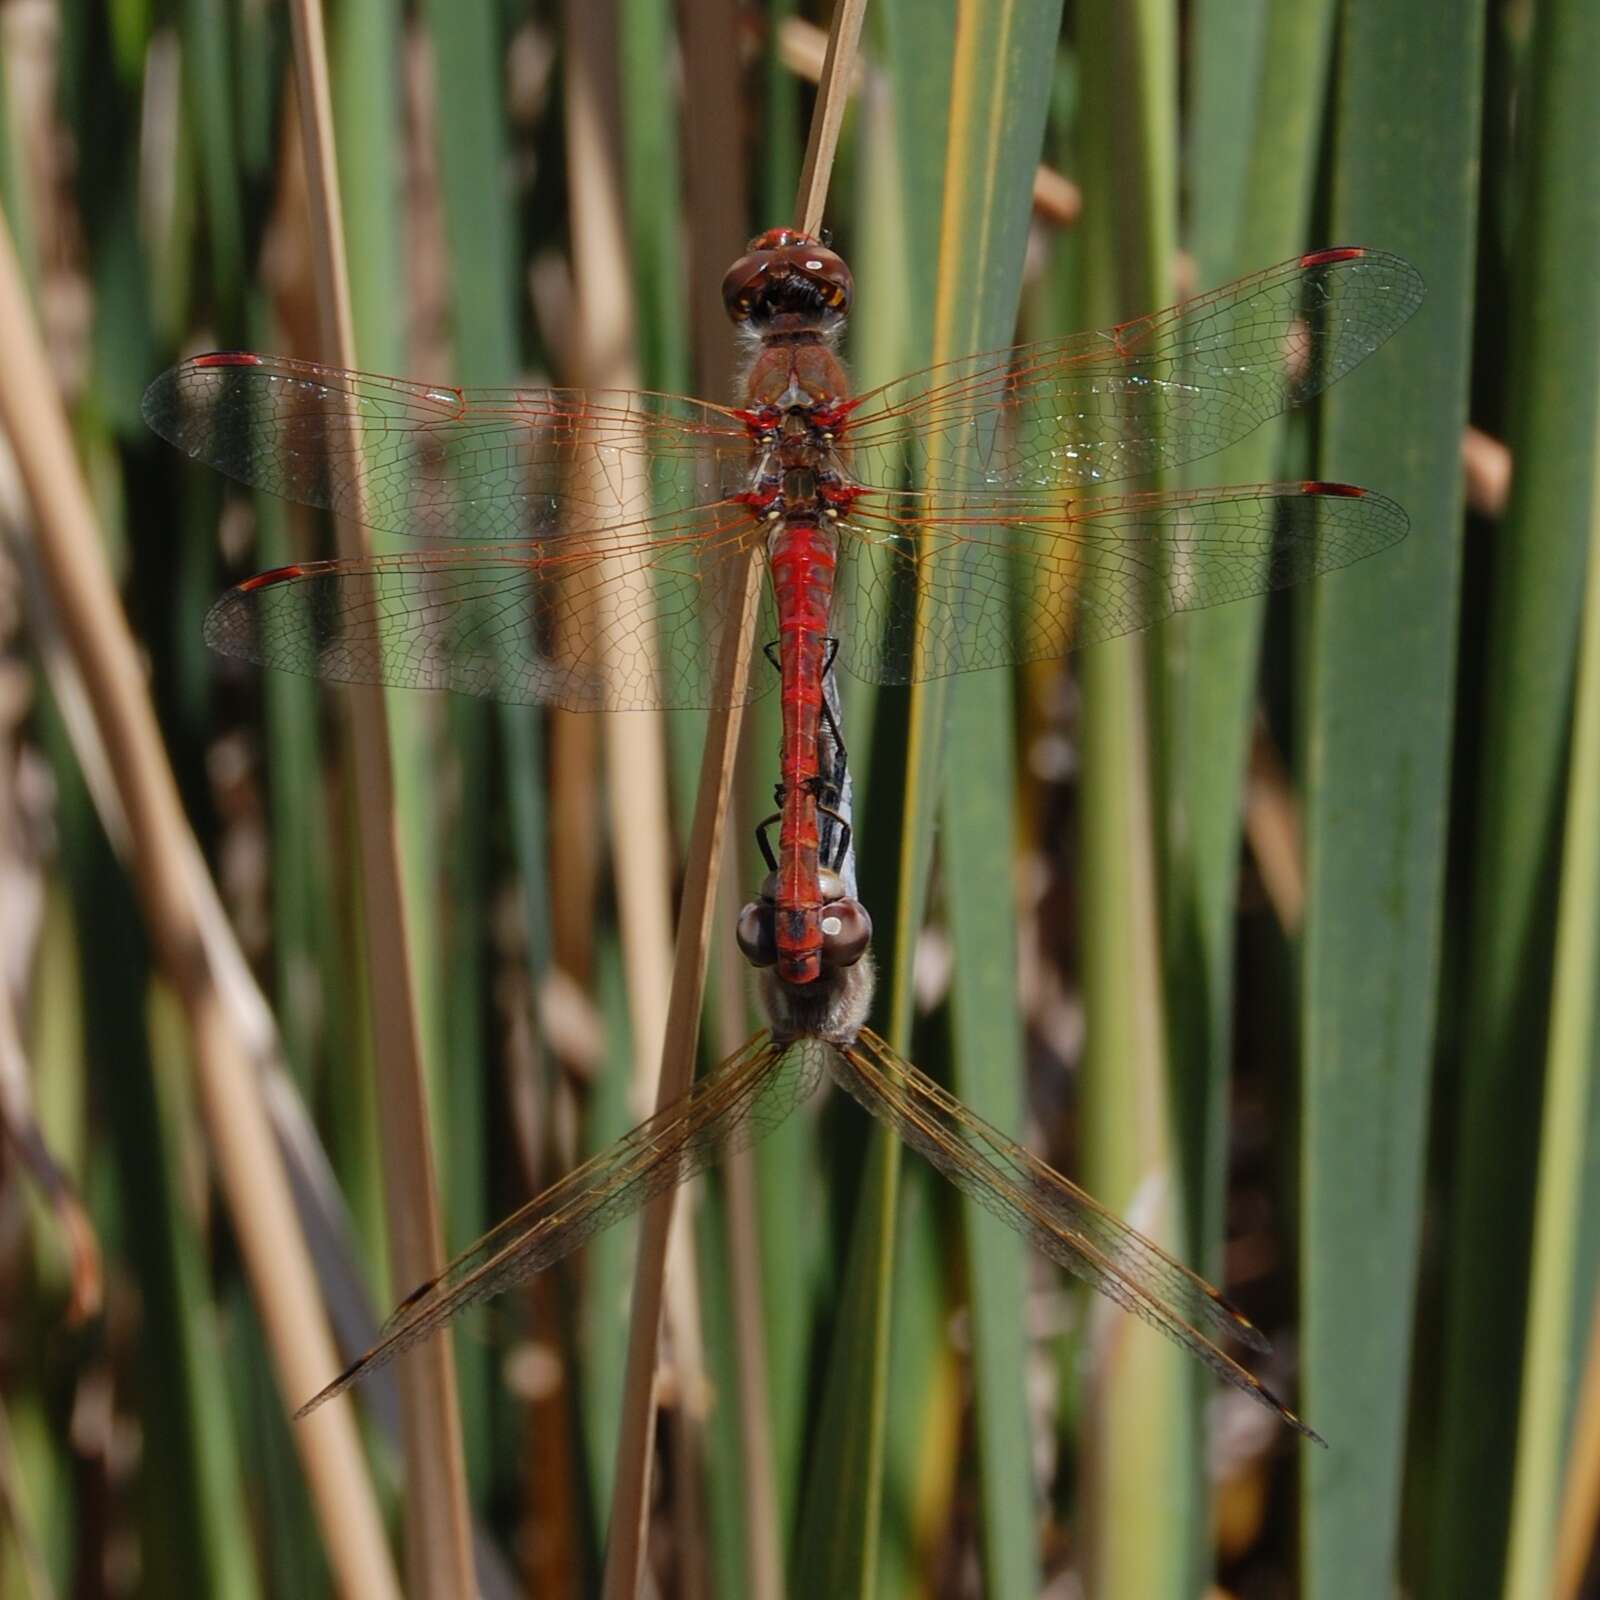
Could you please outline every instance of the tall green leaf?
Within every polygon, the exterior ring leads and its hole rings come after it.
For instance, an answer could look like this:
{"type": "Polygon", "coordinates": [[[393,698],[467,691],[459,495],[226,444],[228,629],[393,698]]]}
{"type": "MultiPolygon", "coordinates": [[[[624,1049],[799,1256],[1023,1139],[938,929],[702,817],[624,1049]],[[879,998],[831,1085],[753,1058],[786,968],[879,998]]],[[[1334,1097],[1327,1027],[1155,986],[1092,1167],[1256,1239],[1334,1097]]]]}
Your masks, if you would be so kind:
{"type": "Polygon", "coordinates": [[[1459,1116],[1451,1130],[1453,1186],[1447,1238],[1444,1377],[1424,1592],[1440,1600],[1479,1585],[1492,1592],[1504,1561],[1509,1507],[1506,1466],[1516,1449],[1518,1388],[1511,1380],[1521,1357],[1534,1179],[1539,1160],[1540,1066],[1547,1034],[1552,935],[1578,616],[1589,524],[1600,399],[1600,297],[1593,272],[1574,269],[1600,249],[1600,199],[1593,180],[1597,103],[1588,86],[1600,55],[1600,23],[1591,7],[1558,3],[1540,7],[1521,103],[1523,156],[1512,246],[1506,433],[1516,463],[1510,506],[1494,544],[1473,855],[1472,922],[1464,1000],[1459,1116]]]}
{"type": "MultiPolygon", "coordinates": [[[[1089,648],[1077,660],[1083,695],[1082,823],[1078,855],[1082,880],[1083,987],[1087,1029],[1083,1096],[1085,1184],[1099,1199],[1180,1254],[1185,1250],[1184,1186],[1170,1091],[1162,980],[1147,673],[1148,642],[1137,636],[1089,648]]],[[[1192,1467],[1197,1388],[1180,1352],[1108,1305],[1089,1305],[1094,1397],[1087,1411],[1082,1525],[1088,1584],[1106,1596],[1187,1595],[1198,1585],[1193,1565],[1200,1511],[1192,1467]]],[[[1170,302],[1176,239],[1176,16],[1161,0],[1111,10],[1090,10],[1080,17],[1084,84],[1081,133],[1088,216],[1076,323],[1102,326],[1170,302]]]]}
{"type": "Polygon", "coordinates": [[[1460,442],[1466,411],[1476,197],[1477,87],[1482,67],[1482,12],[1468,4],[1400,11],[1372,0],[1351,0],[1341,34],[1333,186],[1333,233],[1411,257],[1429,285],[1429,300],[1413,324],[1328,396],[1320,460],[1322,476],[1362,481],[1393,495],[1410,510],[1414,532],[1396,551],[1322,583],[1312,592],[1306,751],[1308,917],[1303,954],[1303,1395],[1305,1412],[1329,1435],[1329,1451],[1302,1451],[1301,1502],[1305,1593],[1312,1598],[1387,1593],[1394,1587],[1426,1132],[1440,966],[1462,506],[1460,442]]]}
{"type": "MultiPolygon", "coordinates": [[[[907,10],[885,6],[887,55],[895,95],[901,175],[913,229],[907,233],[911,304],[932,309],[932,359],[951,358],[1006,337],[1013,324],[1031,197],[1031,174],[1040,152],[1060,6],[1017,1],[993,6],[907,10]]],[[[880,1488],[884,1467],[898,1143],[877,1132],[872,1145],[844,1288],[802,1535],[801,1591],[840,1594],[871,1593],[879,1570],[880,1488]]],[[[910,1045],[912,956],[923,912],[943,754],[946,687],[914,685],[908,700],[907,766],[894,927],[886,931],[889,1037],[902,1050],[910,1045]]],[[[1014,1470],[1015,1393],[999,1381],[985,1392],[985,1470],[1000,1486],[1014,1470]]],[[[1027,1556],[994,1546],[990,1577],[1014,1593],[1031,1581],[1027,1556]]],[[[899,1504],[906,1466],[896,1449],[890,1479],[899,1504]]],[[[996,1359],[985,1329],[985,1365],[996,1359]]],[[[1003,874],[986,892],[1004,895],[1003,874]]]]}

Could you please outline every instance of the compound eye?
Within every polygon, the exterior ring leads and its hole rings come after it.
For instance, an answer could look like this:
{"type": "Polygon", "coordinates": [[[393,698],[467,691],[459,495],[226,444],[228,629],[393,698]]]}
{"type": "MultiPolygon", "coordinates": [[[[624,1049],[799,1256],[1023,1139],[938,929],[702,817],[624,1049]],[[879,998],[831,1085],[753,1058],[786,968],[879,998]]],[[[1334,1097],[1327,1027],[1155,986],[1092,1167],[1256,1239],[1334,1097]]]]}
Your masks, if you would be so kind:
{"type": "Polygon", "coordinates": [[[870,916],[863,905],[854,899],[842,898],[822,907],[820,922],[823,937],[822,958],[824,965],[837,968],[851,966],[860,960],[870,945],[872,927],[870,916]]]}
{"type": "Polygon", "coordinates": [[[778,957],[775,935],[774,913],[770,903],[757,901],[748,903],[741,910],[736,927],[736,938],[740,951],[748,962],[759,968],[769,967],[776,964],[778,957]]]}
{"type": "Polygon", "coordinates": [[[740,258],[730,267],[723,280],[722,295],[727,314],[735,322],[747,320],[773,259],[772,251],[764,249],[751,252],[740,258]]]}
{"type": "Polygon", "coordinates": [[[823,292],[829,310],[842,316],[848,314],[853,296],[853,278],[848,266],[842,257],[832,250],[820,245],[807,245],[792,252],[803,271],[823,292]]]}

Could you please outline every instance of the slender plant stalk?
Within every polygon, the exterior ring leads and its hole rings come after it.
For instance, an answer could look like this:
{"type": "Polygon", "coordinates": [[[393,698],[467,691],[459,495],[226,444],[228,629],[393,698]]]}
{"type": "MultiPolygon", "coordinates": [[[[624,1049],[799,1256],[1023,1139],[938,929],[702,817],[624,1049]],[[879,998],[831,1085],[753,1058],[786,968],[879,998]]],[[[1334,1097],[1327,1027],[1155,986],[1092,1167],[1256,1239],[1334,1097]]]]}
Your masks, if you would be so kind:
{"type": "MultiPolygon", "coordinates": [[[[616,33],[605,10],[573,2],[566,7],[568,50],[565,109],[577,333],[573,352],[576,381],[589,389],[639,387],[620,162],[616,63],[609,58],[616,33]]],[[[642,1108],[656,1102],[671,981],[672,919],[670,897],[672,854],[662,718],[656,712],[602,718],[610,842],[633,1056],[633,1101],[642,1108]]],[[[703,1445],[700,1420],[688,1398],[670,1412],[679,1474],[673,1500],[679,1580],[688,1593],[704,1591],[704,1520],[698,1509],[703,1445]]],[[[686,1398],[700,1392],[703,1355],[686,1217],[676,1211],[669,1239],[665,1314],[673,1355],[686,1398]]],[[[613,572],[593,621],[601,637],[611,637],[616,617],[644,605],[651,575],[637,572],[625,581],[613,572]]],[[[617,522],[625,524],[648,507],[649,484],[641,473],[630,481],[592,486],[597,501],[614,495],[617,522]]],[[[631,465],[626,457],[614,467],[625,474],[631,465]]]]}
{"type": "MultiPolygon", "coordinates": [[[[1014,683],[1009,673],[962,674],[948,685],[940,740],[942,777],[927,792],[938,797],[944,894],[953,962],[950,1001],[950,1084],[963,1103],[1000,1129],[1022,1136],[1024,1031],[1018,1006],[1015,801],[1009,777],[1016,771],[1014,683]]],[[[933,359],[1004,346],[1014,337],[1038,152],[1043,139],[1052,48],[1060,29],[1059,8],[1047,3],[1001,11],[960,54],[951,101],[933,359]]],[[[1028,1299],[1028,1261],[1024,1241],[969,1196],[959,1206],[967,1310],[971,1321],[972,1443],[979,1499],[983,1592],[994,1600],[1027,1600],[1039,1591],[1037,1514],[1027,1396],[1028,1344],[1020,1308],[1028,1299]]],[[[960,1469],[960,1453],[953,1439],[947,1445],[952,1474],[960,1469]]],[[[958,17],[958,50],[975,16],[958,17]]],[[[946,1359],[943,1370],[956,1382],[955,1366],[946,1359]]]]}
{"type": "MultiPolygon", "coordinates": [[[[386,699],[381,688],[363,684],[345,692],[361,822],[358,832],[369,988],[376,1060],[383,1086],[379,1098],[392,1275],[397,1284],[429,1282],[444,1266],[423,1071],[423,1058],[397,833],[386,699]]],[[[403,1447],[408,1479],[407,1564],[412,1590],[420,1596],[452,1597],[470,1592],[473,1582],[465,1477],[451,1343],[432,1339],[410,1354],[400,1366],[403,1447]]],[[[314,266],[324,349],[337,366],[357,366],[321,12],[319,0],[297,0],[291,10],[303,141],[307,164],[314,266]]],[[[358,557],[368,552],[360,512],[335,519],[342,554],[358,557]]]]}
{"type": "MultiPolygon", "coordinates": [[[[719,866],[754,631],[759,570],[754,560],[746,564],[740,625],[727,631],[717,669],[717,703],[732,709],[714,711],[710,717],[690,841],[657,1103],[659,1109],[686,1091],[691,1083],[719,866]]],[[[633,1298],[616,1481],[613,1486],[604,1591],[609,1600],[622,1600],[636,1593],[641,1577],[655,1398],[653,1377],[666,1248],[675,1199],[671,1190],[644,1209],[633,1298]]],[[[814,135],[796,209],[803,226],[809,206],[819,213],[832,162],[842,110],[829,108],[847,92],[852,59],[842,59],[841,67],[820,94],[814,117],[814,135]]],[[[852,48],[865,0],[852,0],[835,17],[837,31],[853,13],[852,48]]]]}
{"type": "MultiPolygon", "coordinates": [[[[1569,1401],[1570,1342],[1577,1285],[1578,1230],[1582,1214],[1590,1094],[1600,1028],[1596,983],[1600,968],[1600,720],[1600,473],[1598,469],[1589,499],[1589,554],[1573,722],[1573,739],[1555,945],[1555,960],[1521,1401],[1504,1600],[1550,1592],[1569,1401]]],[[[1600,470],[1599,447],[1591,459],[1600,470]]]]}
{"type": "Polygon", "coordinates": [[[1547,1062],[1563,803],[1569,803],[1570,720],[1593,486],[1600,317],[1595,275],[1584,266],[1600,249],[1600,198],[1592,174],[1600,108],[1587,87],[1600,67],[1600,18],[1588,4],[1553,3],[1534,8],[1527,51],[1509,53],[1513,38],[1497,37],[1489,65],[1515,103],[1520,153],[1513,195],[1485,190],[1484,208],[1516,207],[1503,287],[1505,433],[1515,464],[1509,503],[1489,553],[1489,597],[1480,650],[1485,666],[1470,847],[1472,920],[1466,943],[1459,1065],[1447,1165],[1454,1185],[1446,1215],[1438,1438],[1429,1469],[1428,1559],[1418,1591],[1428,1600],[1451,1600],[1477,1586],[1490,1593],[1504,1581],[1511,1496],[1505,1473],[1519,1450],[1518,1387],[1510,1377],[1523,1366],[1536,1176],[1542,1169],[1538,1063],[1547,1062]]]}
{"type": "MultiPolygon", "coordinates": [[[[1173,1119],[1157,888],[1146,639],[1134,636],[1091,647],[1078,658],[1084,701],[1083,827],[1079,855],[1083,880],[1086,1037],[1084,1169],[1089,1190],[1173,1251],[1186,1250],[1182,1162],[1173,1119]]],[[[1089,1586],[1097,1596],[1152,1597],[1193,1593],[1194,1525],[1198,1517],[1190,1465],[1195,1425],[1195,1389],[1179,1353],[1109,1305],[1097,1302],[1089,1309],[1095,1380],[1085,1439],[1084,1539],[1089,1586]]],[[[1086,175],[1097,177],[1103,207],[1085,217],[1089,301],[1083,321],[1091,327],[1171,302],[1176,224],[1176,43],[1170,14],[1158,3],[1140,0],[1097,20],[1085,34],[1085,63],[1096,94],[1085,102],[1086,175]]]]}
{"type": "MultiPolygon", "coordinates": [[[[62,624],[79,663],[134,846],[136,877],[154,943],[184,1007],[198,1080],[199,1099],[236,1236],[253,1286],[281,1390],[291,1408],[337,1365],[312,1273],[249,1062],[209,963],[192,885],[201,871],[198,847],[188,832],[133,643],[101,559],[103,545],[46,359],[32,322],[8,231],[0,219],[0,329],[8,356],[0,366],[0,413],[34,511],[39,554],[62,624]]],[[[337,1582],[347,1595],[398,1596],[399,1591],[348,1406],[336,1405],[294,1435],[337,1582]]]]}

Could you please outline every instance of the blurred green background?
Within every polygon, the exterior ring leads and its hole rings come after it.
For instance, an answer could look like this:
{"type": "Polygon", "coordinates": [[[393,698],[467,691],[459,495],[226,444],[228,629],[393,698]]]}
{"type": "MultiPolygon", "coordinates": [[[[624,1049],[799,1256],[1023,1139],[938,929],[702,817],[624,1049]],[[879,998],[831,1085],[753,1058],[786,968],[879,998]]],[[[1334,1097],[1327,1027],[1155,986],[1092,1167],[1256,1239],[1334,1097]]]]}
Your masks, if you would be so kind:
{"type": "MultiPolygon", "coordinates": [[[[1375,0],[880,1],[872,8],[826,219],[857,280],[846,354],[862,388],[941,356],[1124,317],[1325,243],[1367,243],[1411,258],[1429,285],[1419,316],[1319,405],[1192,469],[1196,485],[1310,476],[1363,483],[1404,503],[1413,531],[1402,547],[1296,593],[1191,616],[1069,661],[912,692],[845,686],[863,873],[883,974],[876,1024],[964,1098],[1223,1286],[1276,1343],[1261,1371],[1331,1442],[1322,1453],[1038,1258],[831,1097],[756,1149],[748,1199],[719,1171],[693,1198],[691,1270],[671,1299],[648,1559],[663,1594],[775,1594],[757,1556],[766,1540],[792,1595],[1473,1597],[1582,1594],[1600,1491],[1595,1295],[1600,1187],[1595,883],[1597,612],[1584,590],[1600,509],[1600,10],[1579,0],[1397,7],[1375,0]],[[737,1347],[755,1330],[766,1392],[739,1387],[737,1347]],[[755,1299],[739,1243],[742,1214],[755,1230],[755,1299]]],[[[337,1177],[318,1270],[351,1342],[410,1285],[388,1283],[347,747],[330,690],[210,658],[199,621],[223,584],[325,542],[320,520],[189,467],[140,423],[143,387],[182,353],[221,346],[320,354],[287,13],[259,0],[11,0],[0,7],[0,205],[25,269],[186,806],[321,1142],[288,1149],[296,1173],[337,1177]]],[[[4,654],[5,1161],[0,1166],[0,1595],[315,1595],[332,1582],[245,1278],[212,1184],[182,1024],[104,822],[8,468],[1,486],[4,654]],[[83,1277],[85,1221],[103,1257],[102,1306],[80,1316],[83,1277]]],[[[595,6],[339,0],[326,13],[359,363],[375,371],[474,384],[606,381],[726,398],[735,372],[719,277],[752,232],[790,219],[828,7],[622,0],[595,6]]],[[[704,716],[600,718],[392,695],[397,787],[445,1234],[451,1250],[640,1119],[690,812],[704,716]]],[[[485,1595],[598,1593],[617,1429],[634,1230],[623,1226],[455,1331],[468,1488],[485,1595]]],[[[708,1063],[756,1025],[726,915],[762,871],[749,832],[775,780],[776,704],[751,710],[704,1030],[708,1063]]],[[[377,1384],[361,1398],[372,1470],[395,1527],[405,1515],[391,1405],[377,1384]]]]}

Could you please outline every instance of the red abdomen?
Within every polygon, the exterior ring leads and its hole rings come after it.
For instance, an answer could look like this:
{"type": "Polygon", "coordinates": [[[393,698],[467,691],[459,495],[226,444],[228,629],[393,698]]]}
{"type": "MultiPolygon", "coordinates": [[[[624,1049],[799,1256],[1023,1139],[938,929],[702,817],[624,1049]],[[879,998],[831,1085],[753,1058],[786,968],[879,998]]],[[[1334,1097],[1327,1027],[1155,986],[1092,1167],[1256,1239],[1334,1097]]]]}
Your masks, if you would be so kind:
{"type": "Polygon", "coordinates": [[[790,983],[812,983],[820,972],[821,933],[817,811],[818,741],[837,549],[836,535],[822,523],[794,518],[779,528],[769,546],[769,562],[779,617],[782,719],[781,777],[785,793],[780,823],[775,927],[779,975],[790,983]]]}

